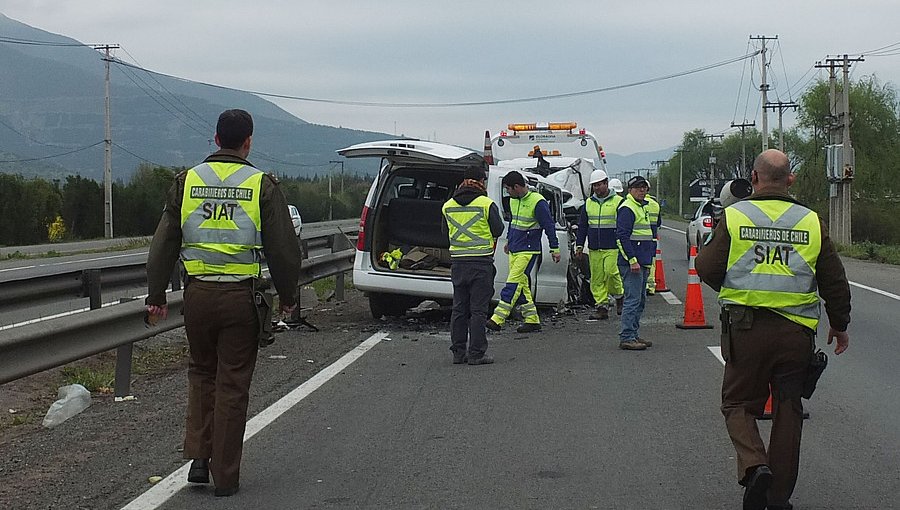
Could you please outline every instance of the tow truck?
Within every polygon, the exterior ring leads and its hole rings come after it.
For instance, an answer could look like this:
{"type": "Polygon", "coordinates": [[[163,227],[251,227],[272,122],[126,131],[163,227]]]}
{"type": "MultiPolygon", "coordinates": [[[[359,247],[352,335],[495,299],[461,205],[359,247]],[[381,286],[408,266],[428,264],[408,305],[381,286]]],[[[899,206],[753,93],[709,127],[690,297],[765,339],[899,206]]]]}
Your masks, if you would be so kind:
{"type": "Polygon", "coordinates": [[[536,173],[548,178],[568,194],[564,206],[567,216],[575,214],[591,194],[590,173],[597,168],[606,171],[606,154],[593,133],[577,126],[577,122],[538,122],[534,123],[509,123],[506,129],[493,136],[486,132],[485,153],[494,160],[493,164],[508,170],[515,169],[536,173]]]}

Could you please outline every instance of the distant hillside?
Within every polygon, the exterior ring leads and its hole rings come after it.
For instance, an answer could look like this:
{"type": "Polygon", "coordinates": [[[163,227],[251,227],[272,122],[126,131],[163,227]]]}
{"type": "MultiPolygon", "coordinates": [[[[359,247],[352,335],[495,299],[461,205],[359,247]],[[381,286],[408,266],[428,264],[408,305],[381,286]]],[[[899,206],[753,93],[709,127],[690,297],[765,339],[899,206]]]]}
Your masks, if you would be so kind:
{"type": "Polygon", "coordinates": [[[667,160],[673,156],[675,147],[649,152],[641,152],[625,156],[616,154],[607,153],[607,169],[612,177],[622,178],[622,173],[626,171],[633,171],[637,169],[644,169],[649,168],[653,169],[655,174],[656,166],[651,163],[658,160],[667,160]]]}
{"type": "MultiPolygon", "coordinates": [[[[114,179],[126,179],[143,160],[166,166],[192,166],[216,148],[211,140],[217,115],[226,108],[242,108],[252,112],[255,122],[254,145],[251,160],[262,168],[291,176],[301,176],[325,173],[329,161],[337,159],[335,150],[355,143],[394,137],[387,134],[311,124],[252,94],[219,89],[184,80],[169,78],[114,64],[111,68],[111,131],[114,179]]],[[[98,51],[82,46],[23,45],[0,42],[0,162],[0,172],[56,178],[69,172],[102,181],[104,158],[104,144],[88,147],[104,140],[104,63],[98,51]]],[[[78,41],[31,27],[0,14],[0,37],[75,45],[78,41]]],[[[346,172],[374,170],[365,162],[347,162],[346,172]]]]}

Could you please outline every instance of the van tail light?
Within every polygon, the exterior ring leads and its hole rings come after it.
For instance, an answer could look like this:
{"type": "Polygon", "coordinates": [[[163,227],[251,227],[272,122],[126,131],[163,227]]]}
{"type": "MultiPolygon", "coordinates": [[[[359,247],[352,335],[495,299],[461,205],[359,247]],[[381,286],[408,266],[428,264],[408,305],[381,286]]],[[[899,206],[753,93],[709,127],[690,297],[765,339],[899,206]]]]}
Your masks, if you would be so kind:
{"type": "Polygon", "coordinates": [[[705,217],[703,220],[703,226],[708,228],[712,228],[713,226],[713,221],[711,217],[705,217]]]}
{"type": "Polygon", "coordinates": [[[360,218],[359,228],[357,240],[356,249],[363,252],[365,245],[365,228],[368,214],[371,209],[367,206],[364,206],[361,213],[360,218]]]}

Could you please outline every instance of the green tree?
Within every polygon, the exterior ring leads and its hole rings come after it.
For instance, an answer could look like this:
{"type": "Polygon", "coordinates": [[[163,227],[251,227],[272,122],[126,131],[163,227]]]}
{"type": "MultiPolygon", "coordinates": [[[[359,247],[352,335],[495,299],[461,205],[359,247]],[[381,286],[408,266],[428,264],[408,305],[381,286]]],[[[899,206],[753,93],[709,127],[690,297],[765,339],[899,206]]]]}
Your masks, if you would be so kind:
{"type": "Polygon", "coordinates": [[[166,198],[166,194],[174,181],[175,171],[165,167],[158,167],[142,163],[126,185],[121,184],[114,189],[114,229],[116,236],[140,236],[153,234],[158,223],[166,198]]]}
{"type": "Polygon", "coordinates": [[[63,187],[61,212],[72,236],[78,239],[86,239],[104,237],[104,193],[101,185],[93,180],[77,176],[66,176],[66,182],[63,187]]]}
{"type": "MultiPolygon", "coordinates": [[[[854,179],[852,185],[854,197],[852,209],[852,235],[855,240],[894,244],[900,243],[900,219],[895,212],[896,207],[885,207],[886,204],[896,204],[900,196],[900,123],[897,91],[890,85],[881,83],[872,75],[851,83],[849,93],[851,118],[850,133],[855,155],[854,179]]],[[[820,214],[827,217],[828,184],[825,172],[825,160],[822,148],[829,142],[828,129],[832,120],[829,109],[829,84],[820,80],[803,95],[798,123],[802,134],[809,140],[798,148],[798,157],[801,161],[795,192],[799,199],[815,207],[820,214]]],[[[840,95],[841,84],[835,88],[840,95]]]]}

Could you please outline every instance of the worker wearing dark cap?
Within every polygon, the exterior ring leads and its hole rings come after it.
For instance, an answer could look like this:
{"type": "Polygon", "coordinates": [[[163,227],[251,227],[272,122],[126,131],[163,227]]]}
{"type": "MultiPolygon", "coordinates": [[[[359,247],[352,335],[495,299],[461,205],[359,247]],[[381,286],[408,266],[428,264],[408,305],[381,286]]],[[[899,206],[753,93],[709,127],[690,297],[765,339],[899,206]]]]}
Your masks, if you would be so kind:
{"type": "Polygon", "coordinates": [[[646,300],[646,288],[649,271],[656,249],[650,222],[650,214],[645,197],[649,190],[649,182],[642,176],[634,176],[627,183],[628,192],[617,209],[616,234],[619,255],[617,263],[624,287],[624,299],[620,330],[619,347],[624,350],[643,350],[651,346],[652,342],[639,336],[640,321],[646,300]]]}

